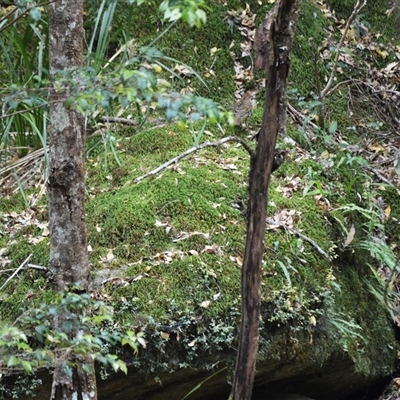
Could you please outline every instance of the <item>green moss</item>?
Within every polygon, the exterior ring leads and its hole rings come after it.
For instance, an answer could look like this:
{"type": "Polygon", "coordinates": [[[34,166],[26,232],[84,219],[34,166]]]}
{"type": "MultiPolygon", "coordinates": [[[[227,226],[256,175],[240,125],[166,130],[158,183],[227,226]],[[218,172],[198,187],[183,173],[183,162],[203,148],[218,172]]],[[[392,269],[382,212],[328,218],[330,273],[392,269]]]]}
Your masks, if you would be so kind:
{"type": "MultiPolygon", "coordinates": [[[[234,202],[236,196],[244,194],[243,175],[236,175],[236,180],[232,178],[231,172],[218,167],[217,163],[212,159],[216,157],[215,151],[209,153],[203,152],[202,157],[207,164],[192,167],[190,161],[181,162],[180,172],[165,171],[161,179],[147,180],[137,185],[131,185],[114,192],[99,195],[87,204],[87,210],[89,214],[89,241],[93,248],[106,246],[113,247],[119,256],[135,254],[136,258],[148,256],[168,247],[172,240],[178,240],[182,232],[199,232],[195,235],[208,234],[215,229],[216,221],[228,226],[223,228],[233,234],[236,225],[229,223],[241,217],[237,210],[232,207],[229,202],[234,202]],[[156,221],[160,221],[161,226],[156,226],[156,221]],[[167,234],[165,226],[169,227],[167,234]]],[[[179,247],[186,251],[192,249],[200,251],[206,241],[200,237],[196,240],[190,237],[180,243],[179,247]]],[[[242,150],[232,149],[236,157],[246,158],[242,150]]],[[[131,140],[136,143],[142,141],[140,136],[147,137],[147,132],[131,140]]],[[[150,142],[144,141],[150,153],[155,154],[150,142]]],[[[142,156],[137,161],[144,165],[146,158],[142,156]]],[[[171,138],[167,136],[165,140],[171,142],[171,138]]]]}
{"type": "Polygon", "coordinates": [[[12,262],[8,265],[12,268],[16,268],[22,264],[26,259],[31,254],[30,263],[45,266],[48,264],[49,258],[49,241],[47,238],[38,243],[34,245],[29,243],[28,239],[24,237],[20,236],[11,244],[9,246],[6,253],[4,255],[10,258],[12,262]]]}
{"type": "MultiPolygon", "coordinates": [[[[374,32],[379,32],[383,34],[385,38],[390,40],[393,38],[399,38],[398,29],[394,16],[388,18],[386,11],[391,8],[392,4],[390,1],[386,0],[367,2],[366,7],[362,9],[358,19],[361,22],[374,32]]],[[[340,19],[347,19],[353,11],[355,3],[351,0],[327,0],[326,3],[336,12],[336,16],[340,19]]]]}
{"type": "Polygon", "coordinates": [[[2,196],[0,199],[0,216],[1,218],[1,213],[9,213],[13,211],[17,213],[22,212],[25,208],[25,204],[23,198],[20,193],[19,193],[12,196],[2,196]]]}
{"type": "MultiPolygon", "coordinates": [[[[103,269],[114,270],[121,279],[109,280],[102,288],[114,306],[117,320],[121,327],[139,327],[147,330],[152,346],[163,346],[157,333],[160,326],[183,325],[185,343],[197,339],[196,346],[180,354],[182,362],[189,365],[203,355],[226,350],[226,343],[233,345],[239,320],[240,284],[240,263],[244,250],[246,223],[243,213],[235,207],[247,197],[247,171],[250,156],[234,144],[219,150],[209,149],[192,155],[161,174],[137,184],[132,183],[133,179],[186,149],[191,143],[191,133],[179,131],[173,126],[131,136],[122,134],[118,137],[123,167],[112,164],[112,155],[107,170],[95,159],[88,166],[90,186],[112,181],[113,189],[89,197],[87,203],[88,239],[93,251],[90,255],[93,275],[103,269]],[[114,258],[105,263],[111,249],[114,258]]],[[[357,275],[346,270],[338,271],[320,254],[313,244],[294,233],[279,229],[266,232],[262,292],[263,325],[260,357],[266,359],[296,356],[306,360],[313,356],[308,337],[315,329],[323,360],[332,353],[331,341],[335,341],[335,351],[345,351],[349,353],[360,371],[377,373],[390,365],[392,355],[389,350],[378,353],[378,332],[384,329],[386,342],[392,344],[390,329],[384,317],[378,319],[368,306],[373,300],[357,275]],[[332,322],[350,320],[353,331],[346,332],[332,322]]],[[[298,216],[294,221],[294,228],[313,241],[329,254],[337,235],[327,222],[326,213],[312,195],[303,196],[304,186],[294,190],[288,198],[277,189],[290,183],[285,178],[297,175],[314,190],[313,180],[319,180],[332,204],[353,201],[354,191],[362,188],[362,180],[351,183],[355,167],[343,161],[337,168],[322,169],[316,160],[293,161],[288,159],[273,177],[270,194],[269,216],[286,209],[296,211],[298,216]],[[342,190],[339,195],[334,195],[337,188],[342,190]]],[[[20,311],[32,285],[47,285],[36,271],[34,276],[25,276],[8,288],[10,296],[0,307],[2,317],[13,319],[20,311]]],[[[32,248],[21,233],[7,254],[13,254],[13,267],[18,266],[29,254],[34,253],[32,262],[45,266],[48,260],[48,245],[45,241],[32,248]]],[[[167,360],[149,361],[151,368],[175,368],[167,360]]],[[[342,159],[339,153],[334,161],[342,159]]]]}
{"type": "MultiPolygon", "coordinates": [[[[43,272],[29,269],[30,270],[23,270],[18,277],[12,280],[6,285],[5,290],[1,295],[0,318],[1,321],[9,323],[13,323],[18,316],[29,308],[33,308],[40,305],[47,297],[47,280],[43,272]]],[[[1,284],[5,283],[5,279],[1,279],[1,284]]]]}
{"type": "Polygon", "coordinates": [[[321,80],[326,72],[325,66],[317,61],[319,57],[319,49],[325,37],[325,30],[327,26],[327,20],[317,6],[310,0],[305,0],[302,4],[299,21],[293,43],[293,50],[291,60],[291,64],[290,77],[291,87],[297,88],[301,96],[309,96],[311,92],[318,93],[323,84],[321,80]]]}
{"type": "MultiPolygon", "coordinates": [[[[45,271],[39,271],[32,269],[22,269],[18,275],[6,284],[4,291],[1,295],[0,316],[0,320],[11,322],[24,310],[41,302],[45,291],[48,287],[45,275],[45,271]]],[[[15,270],[23,264],[29,257],[29,263],[41,266],[47,266],[49,261],[49,241],[47,238],[35,244],[29,243],[29,239],[19,232],[13,239],[11,243],[6,242],[4,247],[8,248],[2,256],[4,261],[10,260],[6,265],[7,270],[11,271],[15,270]]],[[[3,274],[0,277],[0,286],[4,285],[9,275],[3,274]]],[[[38,228],[32,226],[24,230],[27,235],[27,230],[31,231],[38,228]]]]}
{"type": "MultiPolygon", "coordinates": [[[[232,304],[238,304],[240,271],[234,260],[244,254],[245,219],[231,204],[246,197],[245,172],[236,174],[224,169],[224,159],[234,160],[236,166],[245,171],[248,165],[248,155],[233,146],[217,156],[214,150],[204,151],[181,163],[178,170],[165,171],[161,177],[98,196],[87,204],[91,229],[89,236],[93,248],[113,248],[118,265],[130,265],[126,279],[140,277],[131,284],[114,290],[110,286],[121,323],[134,325],[150,321],[148,316],[159,323],[171,323],[201,314],[205,318],[220,318],[232,310],[232,304]],[[200,304],[211,299],[209,307],[203,309],[200,304]],[[201,253],[206,248],[218,254],[201,253]],[[179,240],[184,233],[192,236],[179,240]],[[213,296],[219,293],[220,297],[213,302],[213,296]]],[[[263,270],[264,280],[262,290],[263,300],[270,311],[266,325],[291,326],[300,338],[302,330],[307,328],[311,317],[323,322],[322,314],[326,312],[334,313],[335,292],[330,285],[331,266],[310,243],[294,235],[288,237],[285,232],[273,231],[266,234],[266,255],[263,270]]],[[[318,162],[307,160],[299,164],[286,163],[273,181],[271,190],[272,214],[284,208],[297,210],[302,219],[297,223],[302,233],[313,240],[327,252],[332,244],[322,211],[312,196],[302,197],[302,191],[284,199],[276,189],[282,178],[294,172],[304,176],[312,172],[325,186],[332,182],[335,173],[345,175],[347,167],[322,174],[318,162]]],[[[145,162],[148,153],[157,154],[164,140],[170,141],[165,146],[171,153],[185,146],[185,141],[175,148],[171,139],[162,132],[157,136],[161,142],[153,143],[150,133],[146,132],[131,139],[130,145],[136,144],[141,162],[145,162]]],[[[270,355],[278,350],[273,346],[264,351],[270,355]]],[[[236,319],[228,323],[238,323],[236,319]]]]}
{"type": "Polygon", "coordinates": [[[128,304],[131,304],[135,312],[130,314],[126,313],[122,304],[123,312],[119,314],[122,319],[130,323],[137,324],[137,319],[144,315],[150,316],[160,323],[165,323],[191,317],[200,312],[204,317],[213,318],[223,315],[232,307],[232,299],[237,305],[240,294],[240,270],[236,264],[226,259],[210,254],[201,257],[197,256],[187,256],[167,264],[162,263],[148,267],[138,264],[129,268],[127,276],[137,276],[147,271],[144,277],[133,284],[116,290],[114,297],[118,303],[120,298],[126,299],[128,304]],[[201,304],[206,301],[210,301],[210,306],[200,308],[201,304]],[[212,301],[216,294],[220,295],[216,301],[212,301]]]}
{"type": "MultiPolygon", "coordinates": [[[[249,155],[234,143],[220,149],[207,149],[190,156],[153,177],[134,185],[132,181],[194,145],[189,126],[184,129],[172,124],[166,127],[137,132],[132,127],[113,133],[121,166],[110,151],[105,155],[102,144],[90,152],[87,170],[87,218],[92,276],[106,272],[116,273],[117,279],[106,280],[101,290],[115,307],[117,322],[122,329],[134,327],[145,330],[153,351],[162,348],[165,353],[147,361],[152,368],[174,369],[167,350],[174,345],[159,337],[159,326],[184,323],[182,362],[187,365],[200,356],[202,351],[211,354],[234,347],[239,318],[240,264],[243,257],[246,229],[245,210],[237,208],[239,203],[246,203],[249,155]],[[196,345],[188,346],[196,338],[196,345]]],[[[326,200],[331,208],[353,203],[365,206],[360,200],[360,192],[366,202],[365,186],[366,178],[357,162],[351,163],[346,153],[335,152],[331,160],[325,160],[321,152],[331,149],[325,133],[317,132],[314,141],[290,124],[288,134],[303,145],[312,147],[312,159],[297,158],[297,149],[274,175],[269,196],[269,217],[286,209],[297,211],[292,227],[303,235],[280,228],[266,232],[262,290],[262,323],[261,360],[298,357],[304,360],[311,357],[318,365],[334,351],[349,353],[360,371],[369,372],[390,367],[392,356],[388,348],[379,351],[382,331],[385,343],[392,345],[393,339],[384,312],[377,318],[377,303],[369,294],[360,271],[367,277],[366,254],[355,249],[355,256],[344,253],[334,266],[320,254],[313,241],[327,253],[343,241],[343,231],[334,222],[336,217],[348,225],[357,221],[356,231],[361,233],[365,220],[358,215],[335,215],[318,201],[326,200]],[[291,184],[289,177],[300,177],[301,183],[285,198],[281,189],[291,184]],[[321,352],[315,356],[310,341],[315,339],[321,352]],[[344,261],[362,264],[358,272],[344,261]]],[[[212,65],[217,75],[206,79],[215,98],[228,103],[233,96],[232,58],[227,49],[232,40],[240,41],[240,34],[221,21],[229,8],[243,6],[242,2],[232,1],[226,6],[213,2],[207,31],[195,30],[179,25],[159,42],[160,48],[194,66],[201,75],[212,65]],[[221,49],[213,56],[209,53],[212,46],[221,49]]],[[[311,0],[304,0],[295,45],[290,80],[299,95],[312,100],[327,72],[324,65],[317,63],[315,55],[325,36],[326,19],[311,0]]],[[[13,280],[7,288],[0,309],[1,318],[12,319],[25,307],[31,289],[38,292],[48,284],[37,271],[24,272],[19,280],[13,280]]],[[[32,247],[25,236],[39,233],[30,226],[16,235],[5,256],[13,259],[10,268],[16,268],[32,253],[31,263],[47,266],[49,250],[47,239],[32,247]]],[[[141,13],[124,15],[120,8],[118,18],[134,27],[133,34],[144,44],[161,26],[153,3],[141,13]]],[[[347,123],[342,99],[333,97],[329,117],[347,123]]],[[[381,193],[393,211],[398,200],[395,190],[388,190],[381,193]]],[[[262,112],[260,107],[252,115],[249,122],[255,126],[261,122],[262,112]]],[[[390,227],[397,233],[400,215],[394,210],[390,227]]],[[[0,199],[0,209],[8,212],[14,208],[13,202],[0,199]]],[[[265,8],[257,8],[258,1],[251,1],[250,6],[263,20],[265,8]]],[[[8,245],[8,238],[0,237],[0,247],[8,245]]],[[[193,81],[194,87],[203,94],[209,93],[193,81]]],[[[96,138],[89,138],[89,147],[94,147],[96,138]]],[[[214,138],[220,133],[215,129],[214,138]]]]}
{"type": "Polygon", "coordinates": [[[336,314],[337,322],[343,325],[344,330],[340,338],[342,345],[354,360],[356,369],[363,373],[375,376],[379,376],[388,374],[394,362],[393,357],[393,332],[383,305],[372,295],[369,290],[365,290],[365,280],[360,279],[360,275],[355,269],[353,265],[343,265],[335,274],[341,287],[346,289],[339,292],[336,297],[336,314]],[[381,312],[375,314],[370,312],[371,308],[381,310],[381,312]],[[358,325],[361,329],[352,328],[350,324],[358,325]]]}
{"type": "MultiPolygon", "coordinates": [[[[190,27],[183,23],[178,23],[164,35],[160,34],[168,27],[168,23],[162,21],[162,17],[158,10],[159,1],[148,2],[139,7],[135,4],[131,6],[124,3],[118,3],[114,17],[110,41],[107,53],[110,58],[123,43],[124,38],[134,38],[139,46],[146,46],[158,37],[155,46],[171,59],[163,59],[161,62],[173,70],[177,64],[185,64],[192,68],[199,75],[200,79],[193,74],[182,82],[178,78],[174,78],[174,87],[178,90],[189,85],[200,95],[218,100],[222,104],[229,105],[235,102],[232,95],[235,88],[233,73],[234,59],[231,54],[232,51],[240,55],[240,45],[242,38],[240,31],[234,26],[230,26],[225,18],[229,16],[228,11],[248,7],[257,15],[256,25],[262,22],[272,5],[260,5],[257,0],[249,0],[246,4],[237,0],[224,2],[207,1],[207,25],[199,29],[190,27]],[[211,48],[218,48],[217,52],[211,52],[211,48]]],[[[98,1],[86,0],[85,5],[86,14],[84,23],[87,37],[91,37],[98,8],[98,1]]],[[[243,57],[242,61],[245,66],[253,65],[251,57],[243,57]]],[[[164,75],[169,79],[171,74],[164,75]]]]}

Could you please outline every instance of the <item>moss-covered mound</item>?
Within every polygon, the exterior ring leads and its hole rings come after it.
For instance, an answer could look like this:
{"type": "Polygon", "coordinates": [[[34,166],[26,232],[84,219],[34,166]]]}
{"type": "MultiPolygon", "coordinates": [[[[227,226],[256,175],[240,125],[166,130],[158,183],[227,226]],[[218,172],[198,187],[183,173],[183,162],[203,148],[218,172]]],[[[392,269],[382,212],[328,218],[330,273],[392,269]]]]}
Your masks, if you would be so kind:
{"type": "MultiPolygon", "coordinates": [[[[326,109],[313,101],[330,69],[312,56],[320,51],[329,24],[322,10],[314,2],[304,0],[292,61],[290,101],[304,112],[302,125],[295,119],[288,122],[287,137],[279,139],[279,146],[289,151],[288,160],[274,173],[270,190],[261,294],[262,306],[258,385],[319,372],[333,397],[351,387],[355,389],[393,371],[397,353],[394,333],[382,296],[382,285],[373,271],[396,246],[399,224],[398,193],[393,185],[384,186],[367,173],[361,151],[350,150],[361,140],[348,112],[348,99],[338,91],[326,100],[326,109]],[[320,126],[309,131],[309,121],[320,126]]],[[[118,150],[118,161],[105,139],[95,136],[88,139],[87,186],[87,220],[92,294],[114,306],[115,322],[109,329],[144,331],[147,345],[138,358],[123,355],[136,370],[156,375],[196,368],[209,371],[223,364],[233,367],[240,317],[240,278],[246,231],[246,207],[249,155],[239,144],[232,143],[194,153],[160,172],[137,183],[133,181],[193,146],[192,128],[197,134],[200,127],[165,124],[160,127],[147,126],[139,132],[131,128],[112,131],[112,147],[118,150]]],[[[241,2],[213,2],[209,30],[188,32],[182,25],[161,39],[161,47],[174,53],[182,43],[185,49],[175,54],[201,72],[212,66],[218,72],[206,79],[214,97],[228,105],[235,87],[229,43],[237,41],[232,50],[239,51],[240,33],[223,21],[229,9],[239,8],[241,2]],[[215,59],[211,47],[220,48],[215,59]]],[[[28,257],[32,265],[46,266],[50,257],[45,200],[26,210],[20,196],[0,198],[0,217],[3,223],[0,233],[0,251],[4,272],[16,270],[28,257]]],[[[7,274],[0,275],[0,319],[11,323],[24,311],[49,299],[49,287],[44,272],[37,268],[27,270],[7,282],[7,274]]],[[[143,14],[118,15],[121,20],[134,26],[143,42],[157,31],[159,22],[150,3],[143,14]]],[[[260,123],[262,111],[261,106],[253,112],[245,129],[225,127],[227,135],[237,133],[244,137],[260,123]]],[[[269,6],[260,6],[258,1],[250,1],[250,7],[261,21],[269,6]]],[[[201,140],[218,140],[222,131],[210,126],[201,140]]],[[[38,192],[34,189],[29,189],[28,198],[38,192]]],[[[339,13],[349,12],[345,6],[339,13]]]]}
{"type": "MultiPolygon", "coordinates": [[[[240,273],[246,229],[244,209],[249,158],[247,152],[235,143],[218,150],[204,150],[137,184],[132,180],[187,149],[191,135],[172,126],[166,128],[145,131],[131,137],[127,129],[119,138],[121,168],[110,155],[107,170],[101,165],[104,155],[93,156],[88,162],[88,181],[87,218],[94,293],[112,303],[119,329],[145,330],[149,348],[133,363],[142,370],[173,371],[186,367],[211,368],[218,359],[233,363],[240,315],[240,273]]],[[[365,263],[355,265],[343,255],[333,262],[339,238],[332,228],[333,223],[318,196],[304,195],[311,175],[325,186],[333,179],[322,175],[316,162],[296,160],[293,154],[272,179],[269,214],[275,221],[288,227],[284,229],[271,223],[266,234],[263,272],[260,362],[269,372],[272,366],[299,363],[305,368],[315,368],[333,357],[348,356],[354,363],[354,369],[370,377],[378,377],[390,372],[395,356],[393,333],[384,311],[370,291],[365,281],[369,273],[365,263]]],[[[46,283],[39,271],[26,273],[9,284],[0,309],[2,320],[13,318],[29,306],[46,298],[46,283]],[[33,291],[35,295],[30,304],[24,301],[33,291]]],[[[33,263],[46,266],[48,246],[47,238],[36,244],[34,238],[42,236],[40,230],[22,229],[5,254],[15,268],[28,254],[33,253],[33,263]]],[[[342,179],[334,184],[336,188],[347,187],[354,174],[347,173],[348,166],[343,164],[335,174],[342,179]]],[[[349,190],[349,200],[332,192],[332,201],[339,205],[352,200],[349,190]]],[[[287,371],[275,377],[280,380],[291,375],[287,371]]]]}

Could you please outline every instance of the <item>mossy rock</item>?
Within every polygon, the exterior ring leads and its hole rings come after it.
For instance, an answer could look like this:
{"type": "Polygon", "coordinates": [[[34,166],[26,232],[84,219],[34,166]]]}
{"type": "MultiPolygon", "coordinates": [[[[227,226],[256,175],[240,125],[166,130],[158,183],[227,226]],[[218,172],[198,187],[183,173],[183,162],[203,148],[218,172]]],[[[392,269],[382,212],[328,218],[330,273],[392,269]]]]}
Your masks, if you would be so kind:
{"type": "MultiPolygon", "coordinates": [[[[249,157],[246,151],[234,143],[217,150],[209,149],[196,153],[152,177],[135,184],[135,179],[186,150],[194,143],[189,129],[172,124],[165,127],[138,132],[132,128],[120,130],[114,134],[119,163],[111,152],[105,153],[98,147],[89,153],[87,168],[87,220],[93,290],[114,306],[118,328],[144,330],[149,348],[141,353],[141,358],[127,358],[135,370],[157,373],[176,372],[188,368],[212,369],[216,361],[233,366],[240,318],[240,278],[246,231],[246,205],[249,157]]],[[[301,372],[317,371],[322,363],[344,358],[348,364],[347,373],[352,376],[366,376],[369,381],[392,372],[397,353],[394,335],[384,308],[372,294],[368,283],[374,284],[367,264],[373,261],[368,253],[355,247],[348,250],[342,247],[345,236],[342,227],[354,223],[356,230],[355,241],[366,240],[365,221],[357,212],[336,214],[329,209],[353,203],[368,208],[368,179],[359,164],[339,161],[347,154],[336,151],[330,165],[321,167],[321,155],[330,144],[318,137],[322,149],[315,148],[311,159],[302,159],[293,149],[286,163],[273,175],[269,196],[269,216],[294,210],[292,230],[274,229],[266,231],[261,294],[262,307],[259,364],[268,380],[275,370],[274,380],[290,378],[292,365],[301,366],[301,372]]],[[[316,91],[314,55],[324,37],[325,18],[312,1],[304,1],[294,52],[290,79],[300,94],[312,98],[316,91]]],[[[209,21],[213,28],[206,34],[181,26],[159,43],[165,48],[184,43],[183,60],[202,71],[213,61],[208,50],[214,46],[226,49],[227,40],[238,39],[238,32],[230,33],[228,27],[220,24],[227,6],[214,4],[209,21]],[[192,52],[197,42],[198,53],[192,52]]],[[[5,288],[0,309],[2,320],[12,322],[27,306],[26,300],[34,289],[33,302],[47,301],[50,291],[44,275],[37,271],[23,275],[5,288]]],[[[33,245],[27,238],[36,231],[28,227],[14,237],[11,245],[8,237],[0,237],[1,246],[9,246],[5,256],[12,257],[12,268],[16,268],[32,253],[32,264],[48,265],[48,240],[33,245]]],[[[215,79],[207,82],[216,98],[227,103],[233,96],[232,59],[226,50],[221,50],[216,67],[220,72],[215,79]]],[[[388,225],[393,232],[398,232],[397,191],[391,189],[382,191],[382,197],[393,206],[393,219],[388,225]]],[[[136,32],[143,42],[157,30],[157,20],[151,24],[140,14],[131,17],[141,20],[136,32]]],[[[0,199],[0,209],[2,213],[23,209],[14,200],[0,199]]],[[[288,134],[307,145],[311,144],[296,126],[289,125],[288,134]]],[[[261,121],[262,109],[257,109],[252,117],[255,124],[261,121]]],[[[334,110],[340,116],[344,110],[342,101],[334,110]]],[[[209,128],[214,140],[220,136],[217,129],[209,128]]],[[[318,74],[325,74],[324,66],[317,65],[318,74]]],[[[244,6],[239,2],[228,2],[230,6],[244,6]]],[[[151,16],[153,4],[144,9],[151,16]]],[[[266,10],[262,7],[258,9],[260,19],[266,10]]],[[[258,0],[249,3],[255,11],[258,0]]],[[[89,138],[89,148],[97,138],[89,138]]]]}

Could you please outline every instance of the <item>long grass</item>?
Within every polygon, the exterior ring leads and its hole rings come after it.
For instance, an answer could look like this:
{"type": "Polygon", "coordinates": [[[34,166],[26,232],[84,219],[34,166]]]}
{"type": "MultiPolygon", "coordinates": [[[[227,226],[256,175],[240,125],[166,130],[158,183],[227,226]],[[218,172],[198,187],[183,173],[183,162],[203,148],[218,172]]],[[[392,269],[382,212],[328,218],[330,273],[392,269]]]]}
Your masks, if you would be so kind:
{"type": "Polygon", "coordinates": [[[0,35],[0,47],[2,54],[0,61],[3,65],[1,77],[1,82],[3,97],[7,101],[2,104],[2,113],[11,115],[1,120],[2,126],[0,134],[0,144],[2,148],[15,148],[20,158],[27,155],[31,150],[35,150],[43,146],[46,137],[47,121],[46,108],[30,108],[40,102],[44,103],[47,99],[46,91],[37,91],[40,80],[47,78],[48,68],[47,24],[44,20],[37,26],[22,20],[18,26],[12,25],[0,35]],[[24,111],[21,113],[14,113],[18,111],[24,111]],[[18,97],[18,89],[20,92],[18,97]]]}

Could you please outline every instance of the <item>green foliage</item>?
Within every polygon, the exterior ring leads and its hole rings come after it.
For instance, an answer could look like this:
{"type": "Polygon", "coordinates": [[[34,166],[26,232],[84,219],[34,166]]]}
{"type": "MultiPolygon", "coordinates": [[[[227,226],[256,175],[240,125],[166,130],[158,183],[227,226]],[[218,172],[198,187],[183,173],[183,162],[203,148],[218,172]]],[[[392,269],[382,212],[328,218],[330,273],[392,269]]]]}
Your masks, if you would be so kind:
{"type": "MultiPolygon", "coordinates": [[[[133,360],[134,365],[152,371],[170,371],[202,363],[210,368],[216,351],[226,358],[233,357],[239,317],[240,269],[245,237],[245,210],[238,210],[238,204],[246,202],[249,159],[247,153],[234,145],[203,151],[136,185],[133,180],[187,149],[196,141],[201,141],[202,124],[189,122],[140,132],[135,128],[108,131],[104,138],[89,137],[87,201],[88,231],[94,290],[101,291],[114,307],[114,318],[122,329],[134,327],[145,330],[150,352],[140,360],[133,360]],[[118,150],[118,162],[111,152],[118,150]],[[177,356],[171,361],[171,348],[177,356]]],[[[266,253],[263,265],[261,349],[260,359],[278,359],[285,356],[313,357],[309,343],[315,340],[319,365],[335,350],[349,354],[361,372],[384,369],[392,362],[392,352],[379,341],[392,346],[393,339],[385,315],[377,318],[375,310],[382,306],[382,286],[372,285],[379,298],[373,297],[359,275],[371,278],[366,263],[385,262],[387,247],[371,254],[363,243],[376,239],[384,224],[370,200],[378,195],[370,190],[370,180],[363,171],[366,160],[334,145],[334,134],[341,134],[348,121],[343,113],[346,98],[342,96],[334,101],[328,118],[312,133],[305,125],[299,130],[290,124],[288,135],[310,150],[310,158],[301,157],[295,144],[290,157],[273,176],[268,214],[275,215],[284,210],[294,210],[293,228],[315,242],[336,261],[329,261],[322,257],[310,242],[290,231],[278,229],[267,232],[265,238],[266,253]],[[353,242],[344,247],[353,223],[355,227],[353,242]]],[[[168,80],[174,69],[174,59],[183,54],[185,64],[195,65],[216,98],[228,101],[233,92],[232,59],[225,45],[240,36],[219,22],[227,7],[210,1],[213,12],[207,17],[211,28],[204,33],[178,24],[164,34],[157,32],[164,26],[156,3],[147,1],[139,9],[116,5],[113,29],[103,31],[108,37],[93,40],[91,60],[85,72],[86,93],[75,91],[69,103],[77,102],[80,109],[96,113],[98,102],[111,114],[119,107],[126,107],[126,112],[142,116],[141,106],[163,107],[171,118],[190,114],[195,121],[199,116],[194,109],[187,112],[190,102],[194,101],[214,121],[227,116],[212,102],[191,95],[171,94],[168,80]],[[125,25],[117,18],[122,18],[140,37],[133,56],[125,48],[109,65],[104,61],[115,54],[112,47],[122,47],[115,30],[125,25]],[[218,76],[204,77],[212,64],[218,76]],[[160,51],[146,45],[155,37],[160,51]],[[209,54],[212,47],[218,47],[215,59],[209,54]]],[[[321,105],[315,97],[327,69],[315,57],[324,37],[327,20],[311,1],[304,1],[291,72],[291,82],[296,89],[290,95],[294,105],[318,117],[321,105]]],[[[39,306],[43,301],[44,278],[24,270],[19,280],[12,281],[5,289],[0,307],[2,318],[10,322],[26,311],[27,298],[45,315],[39,306]],[[29,291],[32,287],[37,296],[31,300],[29,291]]],[[[124,341],[96,337],[103,327],[113,336],[114,328],[107,319],[80,320],[77,315],[65,328],[81,324],[85,328],[94,325],[94,338],[85,338],[100,361],[115,368],[124,368],[114,356],[108,357],[110,347],[124,341]]],[[[2,247],[9,246],[6,256],[14,258],[10,268],[17,268],[35,247],[34,263],[48,265],[48,245],[46,240],[34,247],[28,242],[29,228],[17,235],[11,245],[0,237],[2,247]]],[[[393,205],[398,201],[396,191],[389,188],[379,193],[393,205]]],[[[202,93],[208,90],[193,73],[190,84],[202,93]]],[[[171,86],[177,91],[188,84],[174,76],[171,86]]],[[[73,311],[73,296],[63,309],[57,302],[55,309],[73,311]]],[[[252,117],[255,124],[260,123],[262,110],[258,108],[252,117]]],[[[0,198],[0,207],[11,211],[12,203],[0,198]]],[[[102,17],[94,11],[87,19],[96,18],[100,28],[102,17]]],[[[50,343],[60,343],[64,338],[56,334],[50,343]]],[[[45,326],[40,340],[45,341],[49,332],[45,326]]],[[[71,76],[63,75],[58,81],[61,86],[71,76]]],[[[33,312],[30,326],[40,322],[33,312]]],[[[394,219],[390,226],[393,232],[399,230],[394,219]]],[[[21,363],[18,353],[9,363],[21,363]]],[[[220,132],[211,128],[209,133],[217,138],[220,132]]],[[[393,207],[394,218],[399,219],[397,208],[393,207]]],[[[29,326],[22,333],[28,337],[29,326]]]]}
{"type": "MultiPolygon", "coordinates": [[[[164,111],[168,119],[176,118],[197,120],[202,116],[212,123],[218,122],[227,117],[231,119],[230,115],[212,100],[202,98],[191,93],[181,94],[171,89],[169,81],[159,76],[163,69],[179,78],[178,74],[163,62],[167,60],[174,62],[178,61],[167,57],[153,46],[156,40],[132,51],[128,51],[128,32],[118,30],[119,34],[126,42],[110,61],[105,60],[113,39],[111,27],[118,2],[103,0],[96,11],[96,18],[86,58],[86,70],[61,72],[52,79],[51,85],[60,89],[70,86],[71,98],[66,102],[66,106],[76,107],[79,111],[92,114],[106,111],[110,114],[117,110],[135,108],[141,116],[143,108],[158,108],[164,111]]],[[[18,25],[9,27],[0,44],[3,48],[4,63],[9,66],[11,84],[3,89],[3,108],[8,116],[2,120],[4,128],[0,140],[7,146],[17,146],[25,155],[31,145],[35,148],[46,145],[47,122],[45,109],[49,82],[47,74],[48,52],[42,25],[27,24],[26,32],[21,37],[18,25]],[[32,36],[37,37],[39,44],[33,43],[34,51],[30,57],[28,50],[32,36]],[[16,131],[18,135],[11,135],[10,131],[16,131]],[[13,49],[17,48],[21,55],[13,49]]],[[[173,2],[163,1],[159,8],[166,18],[175,21],[181,18],[190,25],[200,26],[205,20],[204,9],[207,5],[202,1],[191,1],[173,2]]],[[[204,81],[196,72],[191,71],[204,85],[204,81]]],[[[110,147],[116,157],[115,149],[109,140],[110,147]]],[[[47,29],[47,21],[40,21],[47,29]]]]}
{"type": "Polygon", "coordinates": [[[20,368],[28,374],[39,368],[52,368],[57,364],[61,362],[67,374],[72,374],[72,368],[80,364],[81,358],[89,354],[99,363],[109,366],[115,371],[121,370],[127,372],[126,364],[116,356],[104,350],[110,345],[129,346],[136,354],[139,350],[139,345],[145,347],[142,332],[127,331],[123,333],[116,330],[105,330],[102,325],[112,322],[112,309],[102,302],[92,300],[88,294],[77,294],[73,292],[65,291],[53,295],[48,302],[44,302],[37,308],[31,308],[26,311],[11,325],[4,324],[0,330],[0,357],[6,367],[11,369],[20,368]],[[55,319],[62,319],[62,330],[54,330],[51,323],[55,319]],[[66,354],[74,355],[66,358],[66,354]]]}
{"type": "MultiPolygon", "coordinates": [[[[17,27],[16,25],[9,26],[0,34],[0,45],[1,51],[0,62],[4,67],[0,76],[0,89],[3,96],[9,98],[9,107],[14,112],[21,112],[1,120],[2,128],[0,135],[0,143],[4,146],[15,146],[20,156],[27,155],[29,148],[37,149],[46,144],[47,118],[46,111],[42,108],[33,108],[38,104],[44,104],[47,99],[47,90],[43,90],[41,81],[46,78],[48,66],[48,51],[45,37],[49,35],[47,21],[40,19],[40,10],[34,7],[29,9],[34,15],[34,22],[30,23],[24,22],[17,27]]],[[[15,18],[25,13],[26,9],[22,3],[15,10],[15,18]]],[[[4,23],[10,21],[6,19],[2,19],[4,23]]],[[[6,104],[2,106],[8,108],[6,104]]]]}
{"type": "Polygon", "coordinates": [[[117,5],[118,1],[108,1],[103,0],[98,8],[97,14],[87,53],[86,60],[87,65],[92,67],[98,73],[104,65],[104,61],[108,46],[110,45],[110,29],[113,20],[115,9],[117,5]],[[94,47],[95,40],[97,45],[94,47]],[[108,8],[104,8],[107,6],[108,4],[108,8]]]}
{"type": "Polygon", "coordinates": [[[17,377],[7,377],[7,373],[2,377],[2,381],[0,383],[0,395],[3,400],[12,400],[21,398],[21,396],[28,396],[35,397],[35,390],[41,386],[43,382],[39,379],[36,379],[34,375],[21,375],[17,377]]]}
{"type": "Polygon", "coordinates": [[[204,10],[206,7],[206,2],[203,0],[198,1],[190,0],[184,0],[176,1],[164,0],[160,5],[159,10],[164,13],[164,19],[173,22],[180,20],[187,23],[191,27],[195,26],[199,28],[201,25],[206,23],[206,14],[204,10]]]}

